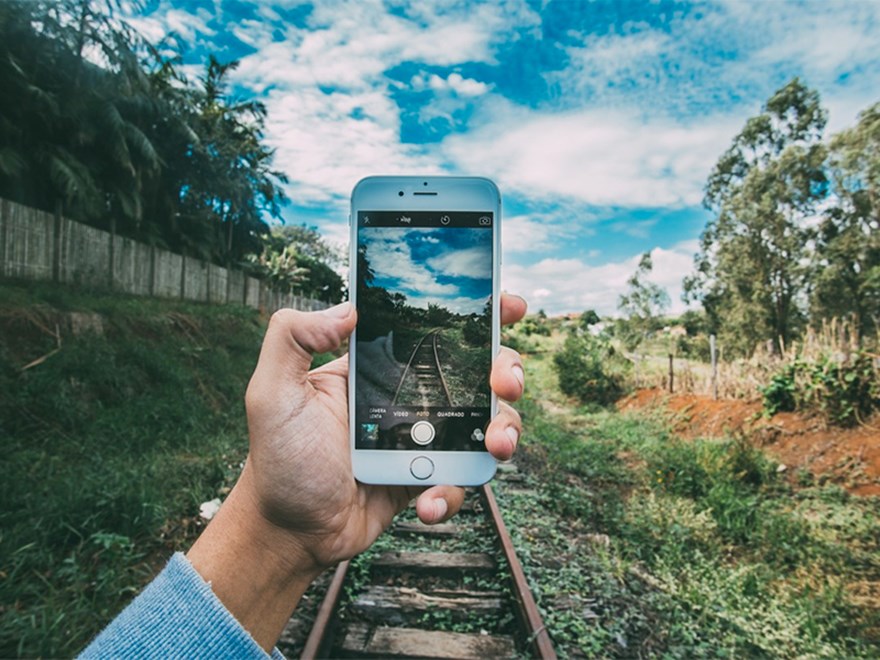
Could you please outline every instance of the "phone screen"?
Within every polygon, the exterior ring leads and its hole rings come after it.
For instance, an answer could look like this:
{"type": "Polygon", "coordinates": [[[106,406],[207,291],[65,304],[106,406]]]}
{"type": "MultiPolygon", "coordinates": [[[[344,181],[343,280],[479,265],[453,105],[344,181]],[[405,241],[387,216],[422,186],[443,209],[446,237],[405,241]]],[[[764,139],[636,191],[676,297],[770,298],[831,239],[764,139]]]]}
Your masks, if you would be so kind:
{"type": "Polygon", "coordinates": [[[354,350],[356,370],[355,449],[454,451],[485,451],[485,434],[491,415],[489,376],[491,367],[493,267],[493,213],[452,211],[374,211],[357,212],[357,254],[356,275],[358,320],[354,350]]]}

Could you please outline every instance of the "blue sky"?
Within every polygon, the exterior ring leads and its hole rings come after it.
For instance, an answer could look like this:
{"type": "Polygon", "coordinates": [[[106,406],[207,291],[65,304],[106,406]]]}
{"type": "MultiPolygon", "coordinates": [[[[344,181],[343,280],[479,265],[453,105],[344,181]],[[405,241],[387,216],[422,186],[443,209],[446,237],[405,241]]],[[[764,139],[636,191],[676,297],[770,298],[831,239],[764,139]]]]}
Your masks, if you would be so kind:
{"type": "Polygon", "coordinates": [[[313,224],[332,240],[347,244],[348,193],[359,178],[372,174],[465,174],[487,176],[499,183],[504,199],[502,287],[526,296],[533,310],[561,313],[590,309],[612,314],[641,253],[652,251],[655,281],[667,289],[678,312],[682,277],[690,272],[697,241],[708,216],[701,206],[702,190],[711,167],[744,123],[776,89],[796,75],[818,90],[829,113],[828,135],[853,124],[859,111],[880,100],[880,2],[626,2],[529,1],[451,2],[438,0],[327,2],[224,0],[189,1],[153,0],[133,22],[148,37],[156,40],[173,30],[186,45],[186,71],[196,76],[208,52],[242,61],[233,78],[237,95],[260,98],[268,107],[267,140],[277,151],[276,165],[290,176],[285,220],[313,224]]]}
{"type": "Polygon", "coordinates": [[[391,293],[401,293],[407,296],[407,304],[427,310],[429,304],[438,304],[458,314],[480,314],[492,293],[491,263],[492,232],[486,229],[472,228],[415,228],[404,230],[398,227],[376,227],[360,231],[360,241],[366,249],[366,256],[375,277],[373,285],[387,289],[391,293]]]}

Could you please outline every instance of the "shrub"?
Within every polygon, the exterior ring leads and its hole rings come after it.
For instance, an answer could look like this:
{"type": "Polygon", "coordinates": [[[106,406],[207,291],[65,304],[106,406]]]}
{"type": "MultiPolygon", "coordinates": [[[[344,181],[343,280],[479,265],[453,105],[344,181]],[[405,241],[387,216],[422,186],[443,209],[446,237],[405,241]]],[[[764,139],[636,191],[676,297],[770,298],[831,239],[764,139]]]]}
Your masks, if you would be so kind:
{"type": "Polygon", "coordinates": [[[628,367],[628,363],[616,356],[613,348],[607,342],[589,335],[575,332],[568,335],[562,348],[554,357],[554,365],[558,376],[560,388],[567,395],[577,397],[582,403],[590,403],[606,406],[618,400],[625,392],[622,370],[628,367]]]}
{"type": "Polygon", "coordinates": [[[763,397],[763,407],[766,415],[772,415],[777,412],[798,410],[818,412],[828,423],[844,426],[850,426],[865,418],[880,405],[880,386],[871,356],[866,351],[858,351],[845,357],[823,354],[812,360],[797,358],[772,377],[771,382],[760,390],[763,397]]]}

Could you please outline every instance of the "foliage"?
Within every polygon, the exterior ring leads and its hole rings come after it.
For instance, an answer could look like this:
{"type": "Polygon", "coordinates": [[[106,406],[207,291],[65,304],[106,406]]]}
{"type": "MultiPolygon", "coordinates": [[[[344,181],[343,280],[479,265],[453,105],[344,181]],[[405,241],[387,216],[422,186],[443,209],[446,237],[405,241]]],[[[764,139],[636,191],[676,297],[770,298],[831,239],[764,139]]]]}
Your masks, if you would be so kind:
{"type": "Polygon", "coordinates": [[[259,256],[250,255],[249,260],[261,275],[270,281],[276,290],[334,303],[343,302],[346,290],[344,279],[334,270],[345,262],[340,253],[323,238],[316,228],[303,225],[274,227],[271,232],[263,236],[264,250],[259,256]]]}
{"type": "Polygon", "coordinates": [[[585,311],[580,315],[579,320],[580,325],[584,330],[588,330],[592,326],[600,322],[600,318],[593,308],[585,311]]]}
{"type": "Polygon", "coordinates": [[[655,413],[586,412],[563,407],[542,355],[525,362],[531,387],[523,400],[525,427],[518,463],[527,465],[527,489],[496,487],[498,498],[548,629],[562,657],[873,657],[876,653],[878,611],[848,585],[872,583],[879,578],[876,557],[880,527],[880,499],[855,498],[836,488],[792,488],[748,438],[679,440],[672,434],[667,420],[655,413]],[[535,391],[555,404],[551,410],[533,397],[535,391]]]}
{"type": "Polygon", "coordinates": [[[799,410],[819,413],[828,423],[844,426],[850,426],[864,420],[875,410],[880,407],[880,380],[873,364],[873,356],[865,351],[859,351],[846,356],[822,354],[810,359],[799,357],[790,362],[774,375],[769,384],[760,390],[763,397],[764,414],[772,415],[777,412],[799,410]]]}
{"type": "Polygon", "coordinates": [[[554,365],[557,372],[560,389],[567,395],[577,397],[581,402],[604,406],[612,404],[624,394],[623,373],[629,363],[617,356],[611,345],[603,340],[581,332],[573,332],[568,335],[561,350],[554,355],[554,365]]]}
{"type": "Polygon", "coordinates": [[[837,203],[828,210],[819,228],[813,261],[814,267],[811,309],[814,325],[833,317],[852,317],[861,336],[869,336],[877,330],[880,317],[880,104],[875,104],[860,114],[858,124],[834,136],[830,143],[829,168],[837,203]]]}
{"type": "Polygon", "coordinates": [[[706,187],[705,206],[716,214],[706,227],[701,238],[701,251],[696,260],[697,273],[685,282],[690,297],[701,300],[711,320],[713,329],[741,354],[749,354],[758,342],[771,339],[780,351],[798,333],[803,314],[797,302],[805,290],[809,273],[806,264],[807,248],[813,232],[806,221],[827,192],[828,184],[824,166],[827,151],[821,139],[827,116],[816,93],[795,77],[768,100],[759,116],[749,119],[713,169],[706,187]]]}
{"type": "Polygon", "coordinates": [[[550,336],[552,331],[546,314],[539,314],[533,315],[528,315],[519,323],[518,328],[521,333],[527,336],[535,335],[546,336],[550,336]]]}
{"type": "Polygon", "coordinates": [[[763,408],[765,415],[770,416],[774,415],[778,412],[790,412],[796,410],[795,364],[788,364],[780,371],[772,376],[770,383],[759,389],[763,399],[763,408]]]}
{"type": "Polygon", "coordinates": [[[660,327],[660,317],[669,304],[669,296],[663,288],[647,280],[653,269],[651,254],[647,252],[642,255],[637,269],[627,282],[629,290],[619,298],[618,307],[626,316],[626,320],[619,321],[616,333],[628,350],[635,350],[647,335],[660,327]]]}
{"type": "Polygon", "coordinates": [[[254,310],[233,305],[213,306],[121,296],[95,295],[84,291],[32,284],[0,284],[0,432],[4,440],[0,494],[4,503],[0,517],[0,603],[0,657],[58,657],[75,655],[126,603],[168,556],[200,532],[199,503],[222,495],[238,473],[248,448],[243,395],[258,355],[263,327],[254,310]],[[73,313],[99,318],[101,331],[75,329],[73,313]],[[61,351],[23,372],[21,367],[54,349],[56,323],[62,335],[61,351]]]}
{"type": "Polygon", "coordinates": [[[228,77],[237,62],[221,63],[211,55],[199,82],[190,82],[178,71],[179,57],[165,56],[177,48],[172,36],[160,45],[150,44],[118,16],[117,1],[91,2],[80,0],[41,2],[13,0],[0,5],[0,196],[50,211],[61,210],[66,216],[145,241],[230,265],[262,249],[259,236],[268,230],[261,213],[278,216],[285,197],[280,187],[287,179],[271,167],[273,152],[262,143],[266,109],[258,102],[233,100],[227,93],[228,77]]]}

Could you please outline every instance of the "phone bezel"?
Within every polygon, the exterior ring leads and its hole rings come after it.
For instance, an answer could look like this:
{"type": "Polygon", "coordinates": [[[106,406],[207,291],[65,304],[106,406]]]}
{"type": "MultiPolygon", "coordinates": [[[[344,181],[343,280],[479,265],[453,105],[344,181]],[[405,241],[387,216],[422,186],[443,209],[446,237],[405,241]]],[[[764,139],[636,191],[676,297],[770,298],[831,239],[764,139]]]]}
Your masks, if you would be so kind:
{"type": "MultiPolygon", "coordinates": [[[[352,191],[350,218],[349,294],[352,305],[357,306],[357,239],[359,210],[386,211],[434,211],[439,210],[481,212],[491,211],[493,215],[492,266],[492,365],[500,347],[500,300],[499,293],[500,267],[501,197],[497,187],[490,179],[479,177],[430,176],[370,176],[359,181],[352,191]]],[[[479,485],[490,480],[495,474],[497,462],[488,452],[381,450],[355,449],[355,414],[356,328],[350,339],[349,362],[349,437],[354,477],[364,483],[390,485],[426,485],[447,484],[465,486],[479,485]],[[412,461],[419,456],[427,456],[434,464],[434,473],[428,479],[418,479],[409,472],[412,461]]],[[[497,415],[497,397],[491,392],[490,417],[497,415]]]]}

